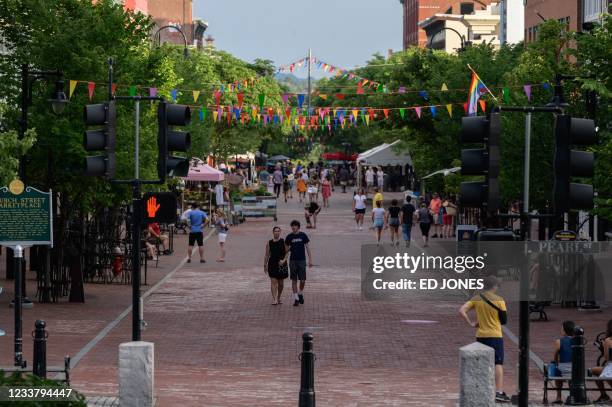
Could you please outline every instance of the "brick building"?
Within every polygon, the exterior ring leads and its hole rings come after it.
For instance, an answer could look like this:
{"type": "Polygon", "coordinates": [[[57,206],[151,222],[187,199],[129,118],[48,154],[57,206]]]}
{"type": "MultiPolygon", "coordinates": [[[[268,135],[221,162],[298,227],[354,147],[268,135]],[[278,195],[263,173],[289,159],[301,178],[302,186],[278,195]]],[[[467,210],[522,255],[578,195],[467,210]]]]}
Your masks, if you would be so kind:
{"type": "Polygon", "coordinates": [[[438,13],[462,15],[472,14],[477,10],[485,10],[487,5],[491,4],[491,0],[478,0],[474,1],[466,0],[399,0],[403,8],[403,47],[405,49],[411,46],[418,46],[425,47],[427,44],[427,36],[424,30],[419,27],[420,22],[438,13]]]}
{"type": "Polygon", "coordinates": [[[611,4],[610,0],[525,0],[525,41],[526,43],[535,41],[538,37],[539,26],[544,20],[551,19],[555,19],[565,24],[569,30],[578,31],[582,31],[582,24],[586,22],[597,22],[603,13],[607,12],[611,4]]]}
{"type": "MultiPolygon", "coordinates": [[[[162,27],[169,25],[179,27],[184,34],[189,45],[203,46],[203,35],[207,27],[207,23],[193,18],[193,0],[120,0],[126,9],[138,11],[142,12],[151,16],[155,22],[154,34],[162,27]]],[[[161,43],[168,42],[179,44],[185,43],[182,36],[178,31],[171,28],[163,29],[159,34],[159,39],[161,43]]]]}

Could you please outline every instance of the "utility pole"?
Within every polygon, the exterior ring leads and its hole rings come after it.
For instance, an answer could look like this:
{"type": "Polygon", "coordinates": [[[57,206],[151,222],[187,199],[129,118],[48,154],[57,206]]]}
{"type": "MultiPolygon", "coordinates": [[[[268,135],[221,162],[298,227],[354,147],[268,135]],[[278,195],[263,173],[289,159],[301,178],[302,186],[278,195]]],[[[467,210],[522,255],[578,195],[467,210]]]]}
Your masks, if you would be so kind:
{"type": "MultiPolygon", "coordinates": [[[[311,98],[311,84],[312,62],[312,51],[310,48],[308,51],[308,80],[307,109],[308,109],[307,114],[308,120],[310,120],[311,98]]],[[[307,125],[310,122],[308,121],[307,125]]]]}

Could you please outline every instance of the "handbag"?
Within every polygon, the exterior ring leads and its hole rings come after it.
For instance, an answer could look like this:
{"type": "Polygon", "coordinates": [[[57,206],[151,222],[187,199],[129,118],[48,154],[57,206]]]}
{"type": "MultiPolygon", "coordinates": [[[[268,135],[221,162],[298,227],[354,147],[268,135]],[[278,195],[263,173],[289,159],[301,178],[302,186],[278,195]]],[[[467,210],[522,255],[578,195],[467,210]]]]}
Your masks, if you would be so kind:
{"type": "Polygon", "coordinates": [[[283,263],[283,264],[279,266],[279,278],[284,279],[288,278],[289,274],[289,270],[288,265],[287,263],[283,263]]]}
{"type": "Polygon", "coordinates": [[[495,305],[482,294],[480,294],[480,296],[488,305],[497,310],[498,314],[498,318],[499,320],[501,325],[506,325],[507,321],[507,312],[501,309],[495,305]]]}

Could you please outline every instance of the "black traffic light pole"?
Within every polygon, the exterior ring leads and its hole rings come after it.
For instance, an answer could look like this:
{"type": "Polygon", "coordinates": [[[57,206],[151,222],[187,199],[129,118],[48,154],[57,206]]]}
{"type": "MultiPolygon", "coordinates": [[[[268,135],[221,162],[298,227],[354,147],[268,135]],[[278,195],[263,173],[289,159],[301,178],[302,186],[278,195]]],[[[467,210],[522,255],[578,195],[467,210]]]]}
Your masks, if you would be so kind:
{"type": "MultiPolygon", "coordinates": [[[[141,187],[143,184],[154,185],[164,184],[164,180],[143,180],[138,178],[139,170],[139,162],[137,150],[135,152],[135,178],[130,180],[111,180],[112,183],[119,184],[128,184],[132,186],[132,290],[132,341],[141,341],[141,310],[140,283],[141,285],[140,272],[141,233],[142,225],[142,196],[141,187]]],[[[112,59],[109,59],[109,100],[132,100],[139,104],[140,100],[156,100],[161,102],[165,102],[164,98],[160,97],[120,96],[115,96],[112,92],[113,74],[112,59]]],[[[136,113],[135,147],[139,145],[139,115],[136,113]]]]}

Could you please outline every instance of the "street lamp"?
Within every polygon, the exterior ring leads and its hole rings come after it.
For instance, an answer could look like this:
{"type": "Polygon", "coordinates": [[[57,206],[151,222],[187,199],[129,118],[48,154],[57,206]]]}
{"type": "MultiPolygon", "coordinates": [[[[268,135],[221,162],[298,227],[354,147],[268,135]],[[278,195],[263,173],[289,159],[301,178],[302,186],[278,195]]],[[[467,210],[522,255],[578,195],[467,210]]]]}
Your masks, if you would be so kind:
{"type": "Polygon", "coordinates": [[[431,53],[432,48],[431,48],[434,37],[443,31],[448,30],[456,33],[460,38],[461,43],[461,47],[458,51],[465,51],[466,47],[466,46],[471,45],[471,41],[466,41],[465,36],[460,33],[456,30],[450,27],[442,27],[439,31],[435,32],[429,39],[427,47],[430,51],[431,53]]]}
{"type": "Polygon", "coordinates": [[[183,55],[185,59],[189,57],[188,43],[187,40],[186,36],[184,33],[178,26],[174,25],[167,25],[162,27],[157,30],[154,36],[155,41],[159,46],[161,43],[161,31],[165,29],[173,29],[177,31],[182,35],[184,42],[184,48],[183,55]]]}
{"type": "Polygon", "coordinates": [[[63,80],[58,80],[55,84],[55,90],[52,98],[47,100],[52,104],[52,108],[55,114],[62,114],[65,108],[68,103],[68,99],[64,91],[64,84],[63,80]]]}

